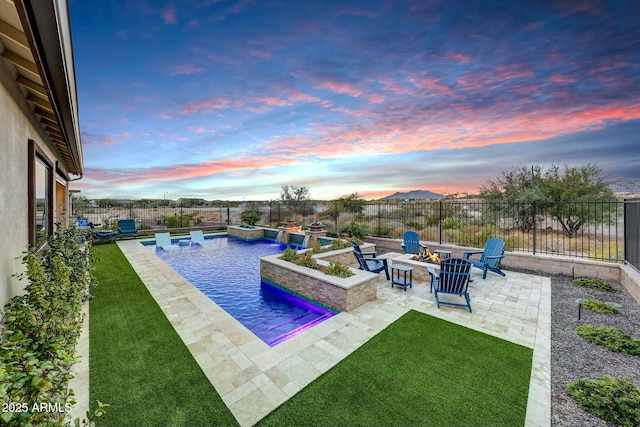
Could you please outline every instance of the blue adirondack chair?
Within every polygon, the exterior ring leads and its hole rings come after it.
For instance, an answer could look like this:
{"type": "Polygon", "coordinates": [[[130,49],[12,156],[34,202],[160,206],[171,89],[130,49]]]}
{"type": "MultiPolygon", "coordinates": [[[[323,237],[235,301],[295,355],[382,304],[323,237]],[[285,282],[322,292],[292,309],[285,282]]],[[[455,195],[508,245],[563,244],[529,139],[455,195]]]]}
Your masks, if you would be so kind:
{"type": "Polygon", "coordinates": [[[420,243],[418,233],[414,231],[406,231],[403,235],[403,243],[401,244],[404,254],[415,254],[417,255],[425,251],[426,251],[426,246],[420,243]]]}
{"type": "Polygon", "coordinates": [[[388,281],[390,278],[388,267],[388,259],[384,257],[377,257],[375,252],[371,252],[363,253],[357,242],[351,241],[353,248],[354,253],[357,259],[360,266],[359,269],[375,273],[378,273],[384,270],[388,281]]]}
{"type": "Polygon", "coordinates": [[[487,240],[483,251],[472,251],[464,252],[464,259],[468,260],[472,265],[483,270],[483,279],[486,279],[487,271],[490,270],[505,277],[505,273],[499,268],[500,262],[505,255],[504,254],[505,243],[502,239],[496,238],[487,240]],[[474,260],[469,257],[477,254],[481,254],[480,260],[474,260]]]}
{"type": "Polygon", "coordinates": [[[136,225],[135,219],[122,219],[118,221],[118,230],[120,237],[137,237],[137,233],[138,231],[136,225]]]}
{"type": "Polygon", "coordinates": [[[106,230],[96,229],[93,223],[89,222],[88,224],[91,230],[91,235],[94,242],[114,241],[118,235],[118,232],[111,230],[106,230]]]}
{"type": "Polygon", "coordinates": [[[472,312],[468,290],[468,285],[471,280],[470,273],[471,264],[468,260],[456,258],[450,258],[442,261],[440,265],[440,272],[437,274],[433,267],[427,266],[428,271],[431,276],[431,288],[430,292],[434,292],[438,308],[443,304],[457,306],[466,307],[472,312]],[[450,294],[465,297],[466,303],[459,303],[439,300],[439,294],[450,294]]]}

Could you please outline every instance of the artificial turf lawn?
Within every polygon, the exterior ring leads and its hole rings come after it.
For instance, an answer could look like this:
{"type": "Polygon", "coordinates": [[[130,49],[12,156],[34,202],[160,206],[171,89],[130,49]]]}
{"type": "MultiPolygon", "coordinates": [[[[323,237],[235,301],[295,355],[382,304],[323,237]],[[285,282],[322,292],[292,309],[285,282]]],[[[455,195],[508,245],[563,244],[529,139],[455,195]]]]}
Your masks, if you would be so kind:
{"type": "Polygon", "coordinates": [[[90,303],[90,402],[99,400],[110,405],[105,415],[96,420],[98,426],[232,426],[238,424],[185,345],[116,244],[105,244],[92,247],[91,251],[98,258],[93,273],[99,285],[91,291],[95,297],[90,303]]]}
{"type": "Polygon", "coordinates": [[[266,426],[519,426],[524,426],[533,350],[415,311],[410,311],[319,378],[310,384],[260,421],[257,425],[266,426]]]}

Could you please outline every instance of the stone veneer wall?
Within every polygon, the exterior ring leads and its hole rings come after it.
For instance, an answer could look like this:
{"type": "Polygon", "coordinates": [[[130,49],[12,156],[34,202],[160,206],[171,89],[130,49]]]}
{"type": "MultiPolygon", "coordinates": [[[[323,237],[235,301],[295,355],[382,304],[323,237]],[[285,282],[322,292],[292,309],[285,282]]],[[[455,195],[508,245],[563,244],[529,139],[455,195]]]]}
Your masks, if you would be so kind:
{"type": "Polygon", "coordinates": [[[254,228],[248,228],[236,226],[230,226],[226,229],[229,236],[234,236],[242,239],[249,240],[253,240],[260,239],[264,237],[264,229],[258,227],[254,228]]]}
{"type": "MultiPolygon", "coordinates": [[[[345,279],[327,275],[319,271],[304,267],[280,259],[278,254],[261,258],[260,269],[261,277],[334,309],[341,311],[349,311],[369,301],[376,299],[377,295],[377,283],[378,275],[369,272],[352,269],[355,275],[345,279]]],[[[327,262],[319,260],[319,264],[327,264],[327,262]]]]}

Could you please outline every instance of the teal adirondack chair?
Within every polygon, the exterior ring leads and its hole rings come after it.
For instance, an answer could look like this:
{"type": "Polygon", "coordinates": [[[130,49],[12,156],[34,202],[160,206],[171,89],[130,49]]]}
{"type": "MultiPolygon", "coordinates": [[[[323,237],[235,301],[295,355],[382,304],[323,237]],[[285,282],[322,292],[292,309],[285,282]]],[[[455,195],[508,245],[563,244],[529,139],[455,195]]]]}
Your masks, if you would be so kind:
{"type": "Polygon", "coordinates": [[[418,233],[414,231],[406,231],[403,235],[403,243],[401,244],[404,254],[415,254],[417,255],[425,251],[426,251],[426,246],[420,243],[418,233]]]}
{"type": "Polygon", "coordinates": [[[472,251],[464,252],[464,259],[468,260],[472,265],[483,270],[483,279],[486,279],[487,271],[489,270],[505,277],[505,273],[500,268],[500,262],[504,256],[504,252],[505,244],[504,240],[497,238],[487,240],[483,251],[472,251]],[[474,260],[469,257],[477,254],[481,254],[480,260],[474,260]]]}
{"type": "Polygon", "coordinates": [[[468,290],[468,285],[471,280],[470,273],[471,264],[468,260],[456,258],[450,258],[442,261],[440,265],[440,270],[437,274],[432,266],[426,266],[431,276],[431,289],[434,293],[438,308],[443,304],[457,306],[466,307],[472,312],[468,290]],[[440,300],[439,294],[445,294],[458,295],[465,298],[466,303],[459,303],[440,300]]]}
{"type": "Polygon", "coordinates": [[[388,281],[390,278],[388,267],[388,259],[384,257],[377,257],[375,252],[371,252],[363,253],[359,245],[355,241],[351,241],[353,248],[354,253],[357,259],[360,266],[359,269],[375,273],[378,273],[384,270],[388,281]]]}
{"type": "Polygon", "coordinates": [[[137,237],[137,233],[138,231],[136,225],[135,219],[122,219],[118,221],[118,230],[120,237],[137,237]]]}

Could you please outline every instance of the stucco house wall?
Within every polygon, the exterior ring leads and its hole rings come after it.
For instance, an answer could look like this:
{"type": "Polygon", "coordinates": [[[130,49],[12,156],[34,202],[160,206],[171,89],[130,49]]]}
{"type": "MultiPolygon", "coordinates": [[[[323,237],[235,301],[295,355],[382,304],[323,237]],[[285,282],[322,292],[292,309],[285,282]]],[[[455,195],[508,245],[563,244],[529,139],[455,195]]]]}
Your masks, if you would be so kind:
{"type": "MultiPolygon", "coordinates": [[[[30,197],[34,201],[34,190],[29,186],[30,166],[33,162],[33,147],[52,164],[53,182],[49,182],[49,193],[52,200],[50,214],[54,222],[63,219],[67,212],[61,212],[68,204],[69,194],[68,179],[73,176],[81,176],[83,172],[82,157],[77,119],[75,84],[66,0],[40,0],[33,2],[26,0],[17,0],[0,9],[0,18],[3,22],[0,26],[0,222],[0,309],[15,295],[21,294],[27,284],[26,280],[19,281],[15,275],[24,271],[21,260],[22,254],[27,248],[35,230],[33,212],[30,208],[30,197]],[[25,87],[24,64],[34,59],[38,65],[28,64],[26,68],[37,69],[37,74],[47,90],[49,101],[41,99],[32,105],[28,100],[32,93],[25,87]],[[37,104],[50,101],[59,115],[51,115],[46,125],[36,113],[37,104]],[[54,144],[50,131],[65,135],[56,143],[64,145],[64,150],[54,144]],[[74,164],[70,165],[67,149],[71,150],[74,164]],[[48,88],[53,86],[56,90],[49,92],[48,88]]],[[[26,79],[31,84],[41,85],[32,70],[26,79]]]]}
{"type": "Polygon", "coordinates": [[[64,171],[64,164],[55,149],[48,143],[48,139],[15,81],[15,73],[0,59],[0,181],[2,188],[0,195],[0,217],[2,232],[0,239],[0,306],[4,306],[10,297],[20,293],[26,283],[20,282],[13,275],[22,271],[21,254],[28,246],[28,227],[29,223],[28,206],[28,141],[33,139],[52,162],[57,160],[64,171]]]}

